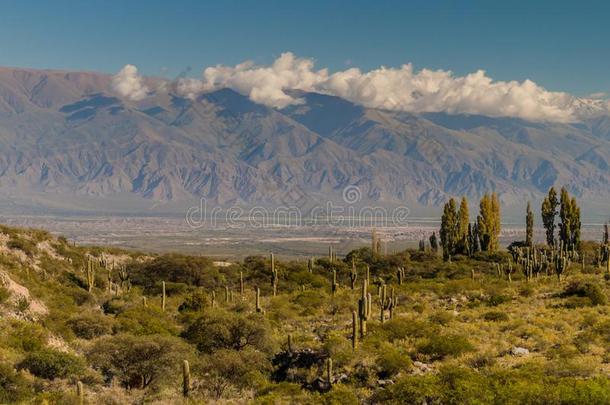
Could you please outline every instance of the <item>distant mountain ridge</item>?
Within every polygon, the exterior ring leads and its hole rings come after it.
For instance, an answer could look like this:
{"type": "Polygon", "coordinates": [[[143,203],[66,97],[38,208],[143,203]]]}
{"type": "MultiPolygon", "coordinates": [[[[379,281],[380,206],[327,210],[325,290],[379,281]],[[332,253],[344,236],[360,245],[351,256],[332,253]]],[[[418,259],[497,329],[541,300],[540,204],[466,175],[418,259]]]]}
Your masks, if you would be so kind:
{"type": "Polygon", "coordinates": [[[334,96],[293,91],[304,102],[279,110],[256,104],[233,90],[225,89],[200,95],[195,99],[180,97],[159,79],[147,78],[148,88],[159,89],[139,102],[126,100],[112,93],[109,74],[0,68],[0,200],[27,201],[35,194],[37,207],[56,206],[59,200],[72,200],[74,208],[81,197],[108,207],[127,198],[147,204],[191,203],[202,197],[224,206],[232,204],[276,206],[292,203],[287,197],[298,191],[298,199],[316,202],[328,199],[340,201],[344,187],[356,184],[362,192],[362,203],[438,206],[452,196],[467,195],[474,198],[495,189],[505,204],[519,204],[528,199],[539,198],[551,185],[564,185],[585,201],[604,202],[610,197],[610,117],[602,116],[572,124],[530,122],[520,119],[437,113],[413,114],[365,108],[334,96]]]}

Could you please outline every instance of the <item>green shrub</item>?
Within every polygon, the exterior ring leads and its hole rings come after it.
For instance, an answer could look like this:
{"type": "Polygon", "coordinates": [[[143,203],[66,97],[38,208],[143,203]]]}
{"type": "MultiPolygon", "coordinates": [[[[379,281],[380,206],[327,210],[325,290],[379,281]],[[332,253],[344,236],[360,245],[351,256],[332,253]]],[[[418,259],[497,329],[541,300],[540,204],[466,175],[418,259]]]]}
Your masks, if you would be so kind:
{"type": "Polygon", "coordinates": [[[468,339],[460,335],[455,335],[450,334],[446,335],[434,335],[430,337],[424,342],[417,347],[419,353],[425,354],[433,360],[440,360],[449,356],[456,357],[465,352],[473,351],[474,347],[468,340],[468,339]]]}
{"type": "Polygon", "coordinates": [[[483,319],[487,321],[498,322],[508,321],[510,317],[506,313],[498,311],[489,311],[483,315],[483,319]]]}
{"type": "Polygon", "coordinates": [[[223,349],[241,350],[250,347],[265,351],[269,349],[270,337],[269,328],[265,319],[259,314],[235,314],[218,310],[209,313],[205,313],[189,326],[182,335],[187,340],[196,346],[199,351],[206,353],[211,353],[216,350],[223,349]]]}
{"type": "Polygon", "coordinates": [[[590,300],[590,304],[594,306],[599,305],[605,305],[608,301],[607,296],[599,284],[589,281],[575,280],[568,284],[560,296],[565,297],[570,297],[574,296],[581,297],[585,297],[590,300]]]}
{"type": "Polygon", "coordinates": [[[453,314],[448,311],[438,311],[434,313],[429,317],[430,322],[445,326],[449,325],[454,319],[455,317],[453,314]]]}
{"type": "Polygon", "coordinates": [[[90,339],[112,333],[112,320],[107,317],[100,314],[81,314],[73,317],[67,321],[67,324],[77,337],[85,339],[90,339]]]}
{"type": "Polygon", "coordinates": [[[33,257],[37,251],[36,244],[33,242],[20,236],[14,235],[7,243],[7,247],[11,249],[17,249],[23,251],[28,257],[33,257]]]}
{"type": "Polygon", "coordinates": [[[0,286],[0,304],[3,304],[7,302],[11,295],[10,291],[6,288],[4,286],[0,286]]]}
{"type": "Polygon", "coordinates": [[[26,369],[32,374],[38,377],[47,379],[64,378],[70,376],[77,376],[82,374],[85,368],[84,363],[81,358],[71,354],[49,349],[42,349],[37,351],[29,353],[18,365],[18,369],[26,369]]]}
{"type": "Polygon", "coordinates": [[[380,370],[380,376],[383,378],[391,378],[400,372],[408,371],[413,363],[407,353],[391,344],[387,343],[381,346],[378,350],[378,354],[376,362],[377,365],[380,370]]]}
{"type": "Polygon", "coordinates": [[[198,289],[190,294],[185,299],[178,308],[178,312],[198,312],[202,310],[206,307],[208,300],[206,294],[202,290],[198,289]]]}
{"type": "Polygon", "coordinates": [[[0,403],[6,404],[7,403],[21,403],[26,401],[24,400],[31,395],[31,389],[27,380],[21,375],[9,364],[2,362],[0,365],[0,403]]]}
{"type": "Polygon", "coordinates": [[[487,303],[488,306],[496,306],[512,301],[512,297],[508,296],[509,295],[497,294],[493,294],[488,298],[487,303]]]}
{"type": "Polygon", "coordinates": [[[43,348],[47,343],[49,334],[47,330],[42,327],[41,325],[26,321],[12,321],[9,326],[8,338],[7,338],[6,342],[10,347],[27,352],[37,351],[43,348]]]}
{"type": "Polygon", "coordinates": [[[193,354],[190,346],[177,337],[160,335],[138,336],[127,334],[121,334],[112,336],[104,336],[95,340],[87,353],[87,357],[91,365],[102,373],[107,379],[116,378],[118,383],[127,388],[145,388],[163,383],[170,383],[175,384],[183,361],[191,359],[193,354]]]}

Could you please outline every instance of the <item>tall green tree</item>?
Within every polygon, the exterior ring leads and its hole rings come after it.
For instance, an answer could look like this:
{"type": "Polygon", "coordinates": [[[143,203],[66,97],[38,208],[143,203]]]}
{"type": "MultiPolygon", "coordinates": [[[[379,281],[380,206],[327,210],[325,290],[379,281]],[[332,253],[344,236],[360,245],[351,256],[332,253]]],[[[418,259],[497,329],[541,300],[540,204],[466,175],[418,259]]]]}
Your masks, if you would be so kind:
{"type": "Polygon", "coordinates": [[[501,228],[500,221],[500,207],[499,200],[496,193],[483,195],[480,201],[479,214],[477,218],[477,226],[479,237],[480,247],[482,251],[493,251],[497,250],[499,233],[501,228]]]}
{"type": "Polygon", "coordinates": [[[557,198],[557,194],[553,186],[549,190],[547,197],[543,201],[541,208],[541,213],[544,229],[545,227],[547,244],[550,246],[554,246],[555,242],[554,238],[555,230],[555,217],[557,214],[557,207],[559,203],[557,198]]]}
{"type": "Polygon", "coordinates": [[[458,253],[467,254],[469,249],[468,248],[468,237],[469,217],[469,213],[468,202],[466,197],[462,197],[458,213],[458,236],[457,234],[458,240],[457,247],[458,253]]]}
{"type": "Polygon", "coordinates": [[[450,256],[454,254],[458,238],[457,239],[458,231],[458,217],[455,200],[452,198],[445,204],[441,221],[441,226],[439,234],[440,234],[441,245],[443,249],[443,256],[444,260],[448,260],[450,256]]]}
{"type": "Polygon", "coordinates": [[[493,218],[493,227],[491,248],[490,251],[494,251],[498,250],[499,244],[499,237],[501,229],[501,218],[500,205],[499,198],[496,192],[493,192],[491,198],[491,203],[493,218]]]}
{"type": "Polygon", "coordinates": [[[533,213],[531,209],[531,205],[529,201],[528,200],[526,211],[526,245],[532,248],[533,244],[533,236],[534,218],[533,213]]]}
{"type": "Polygon", "coordinates": [[[560,209],[559,213],[561,221],[559,225],[559,237],[562,242],[563,249],[569,250],[579,247],[580,239],[580,230],[581,226],[580,215],[580,210],[574,197],[571,198],[568,192],[565,188],[562,188],[560,194],[560,209]]]}

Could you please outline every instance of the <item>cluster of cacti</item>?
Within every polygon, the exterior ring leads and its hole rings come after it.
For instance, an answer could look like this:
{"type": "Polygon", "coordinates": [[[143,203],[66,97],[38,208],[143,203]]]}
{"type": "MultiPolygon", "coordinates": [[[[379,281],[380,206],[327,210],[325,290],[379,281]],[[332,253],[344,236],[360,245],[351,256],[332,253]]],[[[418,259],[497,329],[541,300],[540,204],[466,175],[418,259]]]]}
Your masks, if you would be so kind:
{"type": "Polygon", "coordinates": [[[404,281],[405,275],[405,271],[404,267],[398,267],[397,270],[397,277],[398,285],[402,285],[404,281]]]}
{"type": "Polygon", "coordinates": [[[308,261],[307,266],[309,273],[313,273],[314,265],[315,265],[315,261],[314,257],[311,257],[308,261]]]}
{"type": "Polygon", "coordinates": [[[95,283],[95,279],[96,265],[93,260],[91,256],[88,256],[87,260],[86,275],[87,288],[88,292],[92,293],[95,283]]]}
{"type": "Polygon", "coordinates": [[[385,321],[385,312],[388,311],[389,313],[389,319],[393,319],[393,313],[394,309],[397,305],[397,298],[394,294],[394,288],[391,288],[389,297],[387,291],[387,285],[383,284],[379,286],[378,296],[379,294],[380,319],[381,324],[385,321]]]}

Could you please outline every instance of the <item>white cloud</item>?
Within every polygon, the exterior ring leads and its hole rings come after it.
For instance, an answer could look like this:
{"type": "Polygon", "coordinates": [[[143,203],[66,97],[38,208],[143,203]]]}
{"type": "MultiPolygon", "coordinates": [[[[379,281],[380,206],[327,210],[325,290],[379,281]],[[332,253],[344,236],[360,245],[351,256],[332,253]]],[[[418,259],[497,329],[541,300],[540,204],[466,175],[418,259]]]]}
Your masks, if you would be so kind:
{"type": "MultiPolygon", "coordinates": [[[[592,99],[580,99],[567,93],[548,91],[530,80],[520,81],[494,81],[482,69],[464,76],[456,76],[451,71],[422,69],[417,72],[410,63],[397,68],[382,67],[366,72],[354,67],[330,74],[327,69],[314,70],[314,59],[298,57],[288,51],[282,54],[270,65],[257,65],[249,61],[233,66],[216,65],[203,70],[201,79],[181,78],[175,84],[175,91],[184,96],[194,98],[198,94],[224,88],[230,88],[249,97],[252,101],[276,108],[281,108],[303,102],[286,91],[294,89],[317,92],[338,96],[367,107],[412,112],[443,112],[515,117],[537,121],[571,122],[580,118],[608,111],[608,104],[592,99]]],[[[116,82],[121,84],[122,92],[131,97],[143,97],[146,92],[134,66],[128,65],[114,78],[116,82]]]]}
{"type": "Polygon", "coordinates": [[[149,90],[144,83],[142,76],[138,74],[138,70],[136,66],[127,63],[112,79],[112,89],[122,96],[136,101],[145,98],[149,90]]]}

